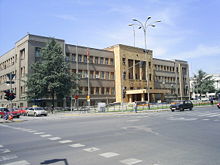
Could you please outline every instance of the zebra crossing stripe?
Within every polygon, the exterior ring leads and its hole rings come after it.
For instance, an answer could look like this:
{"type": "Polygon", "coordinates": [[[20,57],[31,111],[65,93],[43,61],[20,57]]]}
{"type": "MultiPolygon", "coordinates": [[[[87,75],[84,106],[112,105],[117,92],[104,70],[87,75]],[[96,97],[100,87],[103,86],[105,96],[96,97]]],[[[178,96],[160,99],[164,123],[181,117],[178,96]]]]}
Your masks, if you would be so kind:
{"type": "Polygon", "coordinates": [[[10,162],[12,163],[2,164],[5,165],[30,165],[30,163],[25,160],[20,160],[22,161],[10,162]]]}
{"type": "Polygon", "coordinates": [[[120,155],[117,153],[112,152],[108,152],[106,153],[98,154],[103,157],[108,158],[114,157],[120,155]]]}
{"type": "Polygon", "coordinates": [[[132,165],[142,162],[142,160],[135,159],[133,158],[128,158],[130,159],[121,160],[120,162],[126,165],[132,165]]]}
{"type": "Polygon", "coordinates": [[[85,151],[90,152],[94,152],[100,150],[100,149],[95,147],[91,147],[91,148],[82,149],[85,151]]]}
{"type": "Polygon", "coordinates": [[[71,140],[62,140],[64,141],[60,141],[58,142],[63,144],[66,143],[71,143],[73,141],[71,140]]]}
{"type": "Polygon", "coordinates": [[[62,138],[58,137],[51,137],[53,138],[49,138],[49,140],[60,140],[62,138]]]}
{"type": "Polygon", "coordinates": [[[17,158],[17,155],[7,155],[5,156],[0,156],[0,162],[3,161],[9,160],[17,158]]]}

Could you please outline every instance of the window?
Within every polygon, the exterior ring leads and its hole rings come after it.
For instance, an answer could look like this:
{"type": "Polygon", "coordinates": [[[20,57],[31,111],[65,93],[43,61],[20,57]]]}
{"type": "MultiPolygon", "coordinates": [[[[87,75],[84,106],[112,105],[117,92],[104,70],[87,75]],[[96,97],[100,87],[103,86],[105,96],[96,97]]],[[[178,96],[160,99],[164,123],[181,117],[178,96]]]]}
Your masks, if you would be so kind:
{"type": "Polygon", "coordinates": [[[95,57],[95,64],[98,64],[98,57],[95,57]]]}
{"type": "Polygon", "coordinates": [[[123,77],[122,75],[124,81],[126,78],[126,72],[123,72],[123,77]]]}
{"type": "Polygon", "coordinates": [[[35,57],[41,57],[41,48],[37,47],[35,47],[35,57]]]}
{"type": "Polygon", "coordinates": [[[93,56],[90,56],[89,59],[89,63],[91,63],[92,65],[93,61],[93,56]]]}
{"type": "Polygon", "coordinates": [[[108,81],[109,77],[109,72],[106,72],[106,78],[108,81]]]}
{"type": "Polygon", "coordinates": [[[112,66],[114,61],[112,60],[114,59],[110,59],[110,63],[112,66]]]}
{"type": "Polygon", "coordinates": [[[99,73],[100,72],[96,71],[96,76],[95,74],[97,80],[99,77],[99,73]]]}
{"type": "Polygon", "coordinates": [[[87,56],[84,56],[84,61],[82,62],[87,63],[87,56]]]}
{"type": "Polygon", "coordinates": [[[21,49],[23,50],[20,50],[20,59],[23,60],[24,60],[25,56],[25,49],[21,49]]]}
{"type": "Polygon", "coordinates": [[[105,88],[103,86],[101,89],[101,94],[105,94],[105,88]]]}
{"type": "Polygon", "coordinates": [[[122,58],[122,62],[124,66],[126,63],[126,59],[124,58],[122,58]]]}
{"type": "Polygon", "coordinates": [[[91,87],[90,92],[92,94],[94,94],[94,87],[91,87]]]}
{"type": "Polygon", "coordinates": [[[114,80],[114,72],[111,72],[111,76],[110,79],[114,80]]]}
{"type": "Polygon", "coordinates": [[[107,87],[106,90],[106,94],[109,94],[110,88],[107,87]]]}
{"type": "Polygon", "coordinates": [[[104,74],[105,74],[103,70],[101,73],[101,79],[104,79],[104,74]]]}
{"type": "Polygon", "coordinates": [[[94,77],[94,71],[90,71],[90,78],[93,79],[94,77]]]}
{"type": "Polygon", "coordinates": [[[78,55],[78,62],[82,62],[82,55],[78,55]]]}
{"type": "Polygon", "coordinates": [[[110,58],[105,58],[105,65],[106,63],[108,66],[109,61],[108,63],[109,59],[110,58]]]}
{"type": "Polygon", "coordinates": [[[100,64],[103,64],[103,57],[101,57],[100,60],[100,64]]]}
{"type": "Polygon", "coordinates": [[[76,55],[74,54],[72,54],[72,61],[76,61],[76,55]]]}
{"type": "Polygon", "coordinates": [[[96,94],[99,94],[99,87],[96,87],[96,94]]]}

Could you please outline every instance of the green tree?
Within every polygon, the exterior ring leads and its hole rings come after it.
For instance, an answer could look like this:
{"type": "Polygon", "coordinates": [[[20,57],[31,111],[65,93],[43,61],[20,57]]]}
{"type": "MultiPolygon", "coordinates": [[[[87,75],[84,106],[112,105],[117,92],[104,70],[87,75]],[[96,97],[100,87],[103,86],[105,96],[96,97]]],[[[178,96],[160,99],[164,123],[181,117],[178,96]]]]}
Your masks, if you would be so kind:
{"type": "Polygon", "coordinates": [[[197,75],[196,73],[194,76],[194,80],[195,92],[200,94],[201,97],[202,94],[206,94],[208,91],[208,93],[212,93],[215,92],[214,81],[212,78],[212,76],[207,74],[207,73],[201,70],[199,70],[197,75]]]}
{"type": "Polygon", "coordinates": [[[71,92],[76,90],[77,86],[76,81],[77,77],[76,75],[72,75],[70,74],[70,70],[66,62],[62,52],[62,49],[58,43],[53,39],[47,44],[47,46],[41,50],[41,58],[35,63],[31,66],[32,70],[32,75],[31,73],[28,77],[27,84],[27,95],[29,100],[32,100],[42,98],[51,98],[53,107],[54,107],[54,103],[55,99],[62,101],[65,96],[69,96],[71,92]]]}

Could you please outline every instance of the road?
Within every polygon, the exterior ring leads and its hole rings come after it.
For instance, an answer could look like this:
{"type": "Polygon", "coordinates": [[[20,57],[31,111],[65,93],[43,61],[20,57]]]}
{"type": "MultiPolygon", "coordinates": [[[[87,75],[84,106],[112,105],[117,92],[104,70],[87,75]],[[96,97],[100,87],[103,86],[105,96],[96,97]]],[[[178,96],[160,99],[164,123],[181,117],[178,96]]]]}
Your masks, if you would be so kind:
{"type": "Polygon", "coordinates": [[[37,117],[39,118],[29,117],[22,117],[26,120],[22,122],[4,123],[0,123],[0,164],[11,165],[38,165],[42,164],[59,165],[220,165],[220,110],[215,107],[207,106],[209,107],[196,108],[192,111],[176,112],[172,112],[168,111],[164,112],[137,113],[113,114],[100,114],[76,115],[72,114],[61,116],[37,117]]]}

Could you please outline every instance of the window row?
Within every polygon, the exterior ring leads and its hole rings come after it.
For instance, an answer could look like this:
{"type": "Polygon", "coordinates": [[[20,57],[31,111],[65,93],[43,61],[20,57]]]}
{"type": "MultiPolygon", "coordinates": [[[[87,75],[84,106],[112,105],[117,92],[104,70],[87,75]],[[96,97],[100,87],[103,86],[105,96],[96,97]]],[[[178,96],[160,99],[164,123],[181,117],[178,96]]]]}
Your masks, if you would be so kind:
{"type": "Polygon", "coordinates": [[[15,57],[14,56],[9,59],[1,63],[0,64],[0,71],[5,69],[9,67],[14,65],[16,61],[15,62],[15,57]]]}
{"type": "MultiPolygon", "coordinates": [[[[159,71],[163,71],[174,72],[175,70],[175,68],[171,66],[159,65],[154,65],[155,69],[159,71]]],[[[178,69],[177,67],[177,71],[178,73],[178,69]]]]}
{"type": "MultiPolygon", "coordinates": [[[[114,80],[114,72],[110,72],[98,71],[90,71],[90,73],[89,78],[92,79],[101,79],[110,80],[114,80]]],[[[80,78],[88,78],[88,71],[86,70],[79,70],[78,73],[80,78]]],[[[75,73],[76,75],[76,70],[74,69],[72,69],[72,73],[75,73]]]]}
{"type": "MultiPolygon", "coordinates": [[[[115,88],[105,87],[91,87],[90,90],[90,94],[93,95],[115,95],[115,88]]],[[[88,93],[88,87],[80,87],[80,91],[83,92],[80,94],[87,95],[88,93]]]]}
{"type": "Polygon", "coordinates": [[[159,76],[155,76],[155,80],[160,82],[164,82],[165,84],[165,82],[170,83],[175,83],[176,78],[175,77],[171,77],[159,76]]]}
{"type": "Polygon", "coordinates": [[[79,54],[78,57],[78,61],[77,59],[77,55],[75,54],[67,53],[66,56],[66,61],[68,61],[77,62],[77,61],[81,63],[87,63],[89,62],[91,64],[100,64],[113,65],[114,63],[114,62],[113,58],[109,58],[101,57],[93,56],[83,55],[79,54]]]}

